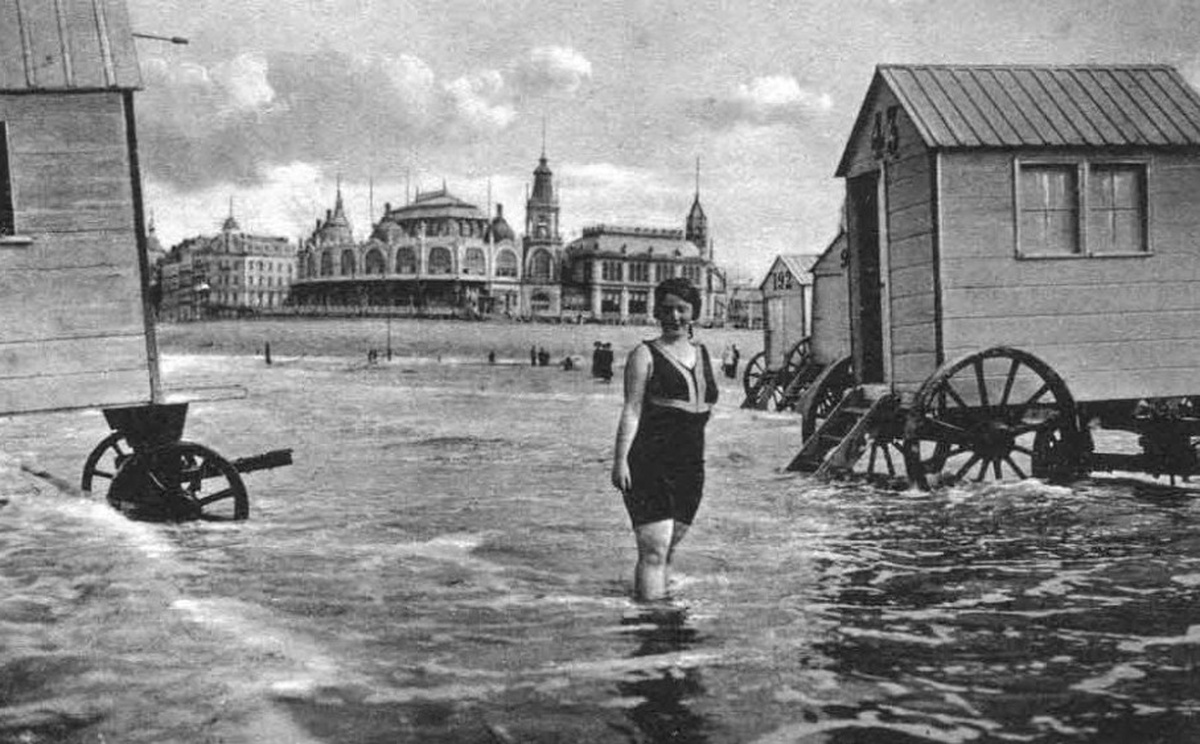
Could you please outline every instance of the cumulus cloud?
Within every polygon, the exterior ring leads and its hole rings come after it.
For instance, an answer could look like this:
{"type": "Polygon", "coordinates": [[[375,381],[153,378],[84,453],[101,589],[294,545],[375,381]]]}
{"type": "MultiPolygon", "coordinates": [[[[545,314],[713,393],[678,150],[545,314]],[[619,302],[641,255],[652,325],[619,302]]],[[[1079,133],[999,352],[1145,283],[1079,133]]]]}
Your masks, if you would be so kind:
{"type": "Polygon", "coordinates": [[[232,60],[214,67],[211,78],[214,83],[224,89],[228,103],[235,110],[258,110],[268,106],[275,100],[275,93],[267,78],[268,66],[267,60],[258,54],[249,53],[240,55],[232,60]]]}
{"type": "Polygon", "coordinates": [[[694,103],[691,109],[692,115],[703,122],[721,128],[747,123],[758,125],[769,125],[809,120],[832,109],[833,101],[829,94],[804,88],[793,76],[776,75],[759,77],[747,83],[741,83],[720,97],[710,97],[694,103]]]}
{"type": "Polygon", "coordinates": [[[516,112],[506,100],[508,96],[502,74],[494,70],[488,70],[465,77],[461,77],[447,84],[445,88],[462,123],[476,129],[502,129],[508,126],[516,116],[516,112]]]}
{"type": "Polygon", "coordinates": [[[564,94],[575,94],[592,76],[592,66],[589,60],[574,49],[558,46],[543,46],[532,49],[526,57],[517,61],[513,66],[513,78],[518,89],[523,95],[564,94]]]}
{"type": "Polygon", "coordinates": [[[534,94],[573,93],[592,75],[591,64],[575,51],[564,47],[539,47],[501,69],[480,69],[450,80],[440,80],[427,62],[410,54],[346,54],[334,51],[303,53],[246,53],[207,67],[148,57],[142,62],[146,86],[138,101],[147,174],[185,189],[202,189],[214,183],[262,183],[267,169],[288,162],[313,162],[359,171],[396,166],[415,149],[431,150],[446,144],[472,144],[509,128],[517,118],[521,100],[534,94]]]}

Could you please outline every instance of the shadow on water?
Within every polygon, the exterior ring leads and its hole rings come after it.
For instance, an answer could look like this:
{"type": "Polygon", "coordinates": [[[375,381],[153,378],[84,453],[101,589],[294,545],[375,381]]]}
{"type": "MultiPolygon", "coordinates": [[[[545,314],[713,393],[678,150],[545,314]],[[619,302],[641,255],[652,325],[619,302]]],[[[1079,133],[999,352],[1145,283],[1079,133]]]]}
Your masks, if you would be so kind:
{"type": "MultiPolygon", "coordinates": [[[[710,721],[692,710],[688,701],[705,694],[698,668],[671,664],[656,668],[647,668],[640,678],[617,683],[616,688],[624,697],[643,700],[627,711],[630,720],[643,735],[638,741],[661,742],[706,742],[710,721]]],[[[639,645],[631,654],[631,658],[666,656],[690,650],[703,639],[698,630],[689,623],[687,608],[663,606],[647,608],[636,615],[623,618],[621,625],[629,628],[632,637],[639,645]]]]}

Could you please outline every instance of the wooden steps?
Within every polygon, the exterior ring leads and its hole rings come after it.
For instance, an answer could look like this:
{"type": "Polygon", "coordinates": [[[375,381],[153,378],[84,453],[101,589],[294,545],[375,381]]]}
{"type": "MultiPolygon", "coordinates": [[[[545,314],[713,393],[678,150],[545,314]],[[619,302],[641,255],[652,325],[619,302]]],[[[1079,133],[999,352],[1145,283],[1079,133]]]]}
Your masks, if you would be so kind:
{"type": "Polygon", "coordinates": [[[868,433],[895,415],[898,397],[882,385],[862,385],[849,390],[830,414],[803,444],[800,450],[787,467],[787,471],[812,473],[822,478],[851,471],[866,447],[868,433]]]}

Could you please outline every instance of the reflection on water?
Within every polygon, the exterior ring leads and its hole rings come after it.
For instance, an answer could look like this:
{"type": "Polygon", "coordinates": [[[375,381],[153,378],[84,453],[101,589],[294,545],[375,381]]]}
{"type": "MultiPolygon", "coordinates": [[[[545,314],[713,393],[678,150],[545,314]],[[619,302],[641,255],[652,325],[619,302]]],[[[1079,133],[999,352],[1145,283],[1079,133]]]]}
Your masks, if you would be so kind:
{"type": "MultiPolygon", "coordinates": [[[[639,701],[628,710],[628,716],[637,729],[651,741],[673,741],[706,742],[707,721],[691,709],[691,702],[705,693],[698,667],[674,667],[647,670],[644,677],[618,682],[615,687],[624,697],[639,701]]],[[[647,609],[622,620],[622,625],[630,627],[631,637],[639,644],[631,655],[635,657],[662,656],[688,650],[704,641],[697,630],[687,623],[687,608],[667,606],[647,609]]]]}
{"type": "MultiPolygon", "coordinates": [[[[248,475],[252,515],[246,524],[146,525],[33,480],[0,495],[1,628],[0,742],[721,742],[1200,742],[1200,509],[1191,486],[1172,490],[1139,478],[1104,476],[1063,488],[1031,481],[937,491],[884,491],[853,483],[825,485],[779,470],[795,453],[799,428],[793,416],[720,407],[710,425],[708,494],[681,553],[673,606],[646,607],[629,600],[635,550],[619,497],[605,485],[620,390],[562,370],[425,364],[406,369],[312,361],[266,368],[249,359],[188,358],[166,366],[195,384],[237,381],[250,391],[243,401],[193,405],[186,436],[234,458],[284,446],[296,450],[292,467],[248,475]]],[[[104,429],[97,412],[5,420],[6,449],[71,482],[104,429]]],[[[18,482],[8,461],[0,483],[18,482]]]]}

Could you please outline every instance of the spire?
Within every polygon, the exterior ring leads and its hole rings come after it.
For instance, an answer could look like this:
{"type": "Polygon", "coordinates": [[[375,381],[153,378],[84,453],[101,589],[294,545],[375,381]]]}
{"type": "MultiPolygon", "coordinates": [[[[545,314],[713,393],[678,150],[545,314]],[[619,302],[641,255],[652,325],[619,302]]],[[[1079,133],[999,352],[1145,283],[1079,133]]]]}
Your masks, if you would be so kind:
{"type": "Polygon", "coordinates": [[[232,193],[229,197],[229,210],[228,215],[222,226],[222,232],[231,232],[240,231],[240,227],[237,222],[234,216],[234,201],[232,193]]]}
{"type": "Polygon", "coordinates": [[[686,220],[685,229],[685,239],[697,246],[706,258],[709,254],[709,246],[706,216],[700,202],[700,159],[698,155],[696,161],[695,194],[693,203],[686,220]]]}
{"type": "Polygon", "coordinates": [[[544,112],[542,118],[541,141],[541,160],[546,160],[546,116],[544,112]]]}

